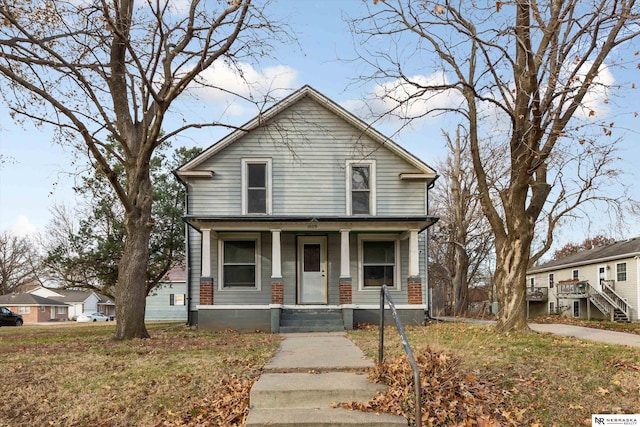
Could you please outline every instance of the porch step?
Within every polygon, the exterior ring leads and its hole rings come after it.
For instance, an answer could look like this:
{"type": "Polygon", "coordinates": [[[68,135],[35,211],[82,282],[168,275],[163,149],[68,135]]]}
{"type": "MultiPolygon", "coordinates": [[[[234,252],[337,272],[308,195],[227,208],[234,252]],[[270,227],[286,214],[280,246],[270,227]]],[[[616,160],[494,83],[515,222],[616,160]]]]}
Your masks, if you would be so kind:
{"type": "Polygon", "coordinates": [[[387,386],[368,382],[366,373],[328,372],[315,374],[303,373],[283,373],[263,374],[251,389],[250,394],[251,408],[267,409],[272,408],[313,408],[330,407],[333,402],[367,401],[374,396],[376,392],[385,390],[387,386]]]}
{"type": "Polygon", "coordinates": [[[630,319],[627,316],[623,311],[616,308],[614,308],[614,321],[622,323],[630,323],[630,319]]]}
{"type": "Polygon", "coordinates": [[[263,374],[251,389],[250,398],[251,408],[246,422],[246,426],[366,426],[407,426],[406,418],[389,414],[379,414],[348,410],[341,408],[330,408],[334,402],[366,401],[373,397],[376,392],[384,390],[385,386],[368,382],[365,374],[341,372],[332,372],[317,374],[296,373],[278,374],[263,374]]]}
{"type": "Polygon", "coordinates": [[[342,311],[338,309],[283,309],[281,314],[280,323],[280,333],[305,332],[327,332],[340,331],[344,330],[344,325],[342,315],[342,311]]]}

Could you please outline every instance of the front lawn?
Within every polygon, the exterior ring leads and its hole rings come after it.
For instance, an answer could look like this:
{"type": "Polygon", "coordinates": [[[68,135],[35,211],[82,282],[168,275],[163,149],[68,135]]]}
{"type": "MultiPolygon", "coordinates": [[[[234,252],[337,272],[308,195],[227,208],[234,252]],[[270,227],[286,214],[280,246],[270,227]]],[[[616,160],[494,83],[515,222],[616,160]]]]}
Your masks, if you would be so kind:
{"type": "MultiPolygon", "coordinates": [[[[421,356],[440,364],[437,382],[429,381],[426,393],[437,396],[439,384],[445,384],[463,396],[466,390],[479,389],[481,396],[469,396],[467,406],[470,414],[486,414],[485,421],[491,426],[489,419],[512,422],[506,425],[559,426],[591,426],[591,413],[640,413],[640,349],[578,340],[573,338],[533,333],[497,335],[492,327],[465,323],[438,323],[423,327],[408,327],[407,334],[417,358],[421,356]],[[484,405],[479,410],[473,406],[484,405]]],[[[377,327],[348,333],[351,339],[371,357],[377,357],[378,341],[377,327]]],[[[385,334],[385,361],[393,361],[404,353],[395,328],[388,327],[385,334]]],[[[430,408],[426,405],[432,419],[444,418],[441,413],[435,413],[443,407],[430,408]]]]}
{"type": "Polygon", "coordinates": [[[257,333],[215,333],[189,329],[181,325],[159,324],[147,325],[152,339],[117,342],[109,340],[114,332],[113,324],[74,324],[69,325],[9,327],[0,328],[0,381],[3,389],[0,401],[0,426],[135,426],[222,425],[243,425],[248,403],[248,391],[263,367],[277,349],[280,339],[277,335],[257,333]]]}

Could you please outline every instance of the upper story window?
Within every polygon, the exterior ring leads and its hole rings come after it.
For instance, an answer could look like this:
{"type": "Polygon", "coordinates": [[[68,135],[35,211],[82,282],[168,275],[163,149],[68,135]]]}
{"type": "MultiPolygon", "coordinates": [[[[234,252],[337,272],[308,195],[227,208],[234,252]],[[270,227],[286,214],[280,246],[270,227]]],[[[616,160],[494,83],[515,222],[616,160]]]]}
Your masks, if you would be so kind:
{"type": "Polygon", "coordinates": [[[575,280],[579,280],[579,269],[578,271],[577,269],[572,271],[572,279],[575,280]]]}
{"type": "Polygon", "coordinates": [[[376,206],[375,161],[347,161],[347,215],[375,215],[376,206]]]}
{"type": "Polygon", "coordinates": [[[548,278],[548,284],[549,288],[553,288],[554,286],[554,275],[553,273],[549,273],[548,278]]]}
{"type": "Polygon", "coordinates": [[[627,280],[627,266],[626,262],[624,263],[620,263],[616,264],[616,281],[619,282],[623,282],[627,280]]]}
{"type": "Polygon", "coordinates": [[[257,158],[255,159],[242,159],[242,208],[243,214],[271,214],[271,198],[272,193],[271,176],[271,159],[257,158]]]}

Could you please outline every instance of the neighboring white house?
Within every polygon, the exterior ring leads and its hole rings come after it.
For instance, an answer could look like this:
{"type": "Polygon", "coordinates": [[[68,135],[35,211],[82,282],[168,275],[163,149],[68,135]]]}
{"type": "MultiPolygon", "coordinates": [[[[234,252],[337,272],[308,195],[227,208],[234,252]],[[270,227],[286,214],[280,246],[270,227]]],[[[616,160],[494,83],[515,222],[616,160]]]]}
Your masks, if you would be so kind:
{"type": "Polygon", "coordinates": [[[40,286],[28,292],[28,293],[62,302],[69,306],[68,313],[68,318],[74,320],[80,314],[84,312],[100,312],[108,316],[115,316],[115,304],[108,297],[102,296],[93,291],[50,288],[40,286]]]}
{"type": "MultiPolygon", "coordinates": [[[[316,329],[351,329],[354,323],[376,323],[382,283],[388,285],[405,322],[418,323],[423,322],[426,306],[426,247],[425,230],[438,220],[428,212],[428,191],[438,176],[434,169],[310,86],[305,86],[215,144],[175,172],[187,187],[188,260],[187,295],[191,321],[200,327],[216,329],[257,329],[274,331],[301,330],[303,322],[316,329]]],[[[426,134],[425,142],[435,136],[426,134]]]]}
{"type": "Polygon", "coordinates": [[[183,268],[176,268],[169,271],[159,286],[153,289],[146,299],[145,321],[182,321],[186,322],[188,317],[187,304],[186,270],[183,268]]]}
{"type": "Polygon", "coordinates": [[[559,313],[569,316],[583,318],[600,318],[623,321],[639,322],[640,292],[640,237],[600,246],[549,262],[527,271],[528,296],[548,294],[548,298],[543,301],[542,311],[549,313],[559,313]]]}

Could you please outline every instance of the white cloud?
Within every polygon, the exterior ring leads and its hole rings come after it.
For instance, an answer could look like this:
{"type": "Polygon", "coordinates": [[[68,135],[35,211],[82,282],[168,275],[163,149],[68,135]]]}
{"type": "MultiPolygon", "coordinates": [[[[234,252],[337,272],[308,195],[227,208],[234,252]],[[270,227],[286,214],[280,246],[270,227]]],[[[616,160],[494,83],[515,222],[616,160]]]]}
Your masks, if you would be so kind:
{"type": "Polygon", "coordinates": [[[279,65],[265,68],[261,71],[246,63],[240,63],[234,68],[222,62],[218,62],[202,72],[199,77],[199,81],[191,86],[191,92],[196,94],[202,100],[225,104],[227,114],[236,116],[255,111],[255,107],[251,108],[250,102],[239,101],[237,95],[257,103],[265,102],[267,97],[272,100],[281,98],[290,93],[294,85],[297,74],[297,70],[285,65],[279,65]]]}
{"type": "MultiPolygon", "coordinates": [[[[589,118],[602,119],[609,115],[611,111],[608,101],[608,90],[615,84],[616,80],[612,73],[606,65],[603,65],[599,68],[597,76],[593,79],[593,83],[583,99],[581,106],[576,112],[574,116],[584,119],[589,118]]],[[[580,81],[576,82],[575,89],[577,90],[579,85],[583,84],[585,74],[592,66],[594,62],[588,61],[582,67],[583,72],[579,71],[578,74],[580,81]]]]}
{"type": "Polygon", "coordinates": [[[444,73],[435,73],[428,76],[422,75],[416,75],[409,78],[409,82],[399,79],[379,84],[372,89],[366,100],[349,100],[342,103],[343,107],[357,115],[364,118],[377,118],[387,113],[388,115],[384,121],[397,121],[402,122],[412,118],[412,128],[420,128],[428,119],[427,114],[436,110],[455,108],[460,102],[461,98],[458,92],[454,90],[425,90],[421,88],[438,87],[450,84],[444,73]]]}
{"type": "Polygon", "coordinates": [[[40,233],[37,227],[31,223],[27,217],[23,215],[19,215],[17,221],[11,226],[10,231],[13,234],[20,237],[32,237],[40,233]]]}

